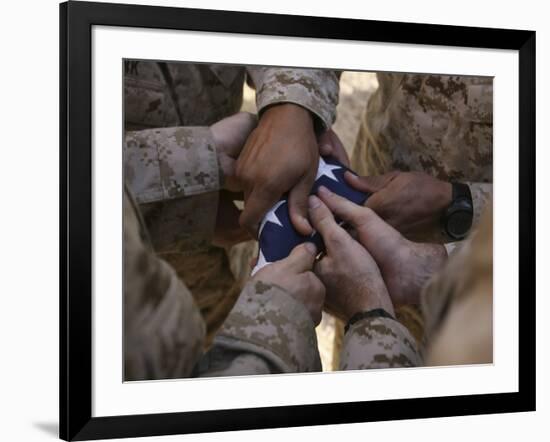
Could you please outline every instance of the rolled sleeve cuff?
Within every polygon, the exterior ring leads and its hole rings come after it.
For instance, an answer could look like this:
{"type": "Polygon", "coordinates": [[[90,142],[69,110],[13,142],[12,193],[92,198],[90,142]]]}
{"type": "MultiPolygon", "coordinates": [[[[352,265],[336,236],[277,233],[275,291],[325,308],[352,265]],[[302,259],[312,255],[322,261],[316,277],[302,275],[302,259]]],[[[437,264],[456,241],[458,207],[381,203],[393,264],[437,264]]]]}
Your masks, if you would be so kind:
{"type": "Polygon", "coordinates": [[[211,130],[207,127],[175,127],[127,132],[125,154],[125,180],[138,203],[146,221],[152,243],[157,253],[176,253],[189,252],[206,247],[210,242],[214,233],[218,204],[220,181],[220,175],[215,144],[211,130]]]}
{"type": "Polygon", "coordinates": [[[352,324],[344,336],[343,347],[340,363],[340,369],[345,370],[371,369],[397,367],[408,367],[421,365],[421,359],[415,344],[415,340],[404,326],[394,319],[386,317],[379,316],[366,318],[352,324]]]}
{"type": "Polygon", "coordinates": [[[266,360],[279,371],[284,373],[322,371],[313,321],[305,307],[280,287],[260,281],[250,281],[243,290],[240,297],[214,341],[214,345],[219,345],[233,350],[254,353],[266,360]]]}
{"type": "Polygon", "coordinates": [[[316,130],[324,130],[330,128],[335,121],[336,113],[336,106],[338,102],[338,79],[335,73],[331,71],[293,69],[289,70],[273,69],[266,69],[262,77],[263,81],[257,92],[256,102],[259,114],[268,106],[281,103],[291,103],[296,104],[308,110],[316,116],[316,130]]]}
{"type": "Polygon", "coordinates": [[[211,130],[207,127],[172,127],[174,128],[151,129],[127,133],[125,155],[126,181],[139,204],[161,201],[211,192],[216,192],[220,187],[220,176],[215,145],[211,130]]]}
{"type": "Polygon", "coordinates": [[[487,183],[467,182],[466,184],[469,186],[472,198],[473,212],[472,229],[476,227],[482,214],[487,206],[488,205],[492,204],[492,183],[487,183]]]}

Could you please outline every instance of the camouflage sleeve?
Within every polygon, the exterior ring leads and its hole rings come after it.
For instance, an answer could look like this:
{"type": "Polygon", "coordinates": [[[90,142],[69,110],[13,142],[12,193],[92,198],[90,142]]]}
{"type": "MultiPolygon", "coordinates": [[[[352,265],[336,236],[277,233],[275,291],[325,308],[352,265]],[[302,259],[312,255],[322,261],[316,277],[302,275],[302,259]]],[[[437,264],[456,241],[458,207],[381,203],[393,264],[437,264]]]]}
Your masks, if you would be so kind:
{"type": "Polygon", "coordinates": [[[209,243],[214,231],[218,202],[218,193],[222,178],[218,163],[216,149],[211,130],[207,127],[173,127],[167,128],[150,129],[126,133],[124,155],[125,179],[147,221],[147,225],[155,250],[167,252],[174,248],[197,249],[209,243]]]}
{"type": "Polygon", "coordinates": [[[489,205],[492,204],[492,183],[466,182],[469,186],[472,198],[473,206],[473,219],[472,228],[475,228],[479,223],[480,218],[482,213],[484,213],[484,209],[489,205]]]}
{"type": "Polygon", "coordinates": [[[239,299],[213,342],[213,346],[202,360],[198,369],[198,376],[227,376],[278,373],[287,373],[321,371],[321,365],[314,325],[308,312],[302,304],[295,300],[286,292],[277,286],[259,281],[251,281],[244,288],[239,299]]]}
{"type": "Polygon", "coordinates": [[[445,365],[491,363],[493,359],[493,225],[492,208],[484,212],[476,229],[455,251],[444,267],[424,286],[421,296],[422,308],[425,321],[425,335],[424,333],[426,362],[430,365],[445,365]]]}
{"type": "Polygon", "coordinates": [[[331,127],[335,120],[339,93],[339,82],[337,73],[331,70],[311,69],[281,68],[249,67],[248,72],[256,89],[256,99],[258,112],[273,104],[288,102],[297,104],[307,109],[316,116],[316,129],[326,129],[331,127]]]}
{"type": "Polygon", "coordinates": [[[136,206],[129,193],[125,191],[124,200],[124,354],[125,360],[124,377],[126,381],[188,377],[202,352],[205,329],[205,325],[189,291],[168,264],[156,257],[148,243],[146,231],[136,206]]]}
{"type": "Polygon", "coordinates": [[[363,319],[351,325],[344,336],[343,344],[340,359],[340,370],[378,369],[382,368],[409,367],[422,365],[421,357],[416,347],[415,340],[406,328],[396,320],[385,317],[372,317],[363,319]]]}

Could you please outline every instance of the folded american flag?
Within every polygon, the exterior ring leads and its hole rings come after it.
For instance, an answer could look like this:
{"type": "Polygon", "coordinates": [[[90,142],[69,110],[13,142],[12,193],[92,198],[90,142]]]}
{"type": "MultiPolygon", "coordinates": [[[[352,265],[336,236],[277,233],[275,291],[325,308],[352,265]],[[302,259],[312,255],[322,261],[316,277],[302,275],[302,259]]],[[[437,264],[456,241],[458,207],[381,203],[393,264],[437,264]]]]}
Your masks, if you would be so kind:
{"type": "MultiPolygon", "coordinates": [[[[260,225],[258,236],[259,246],[259,253],[257,263],[252,272],[252,276],[265,265],[286,258],[295,246],[307,241],[315,244],[319,253],[325,249],[321,236],[316,232],[309,236],[300,235],[294,228],[290,219],[287,198],[285,197],[272,207],[265,216],[260,225]]],[[[311,193],[316,194],[320,185],[324,186],[333,192],[357,204],[362,205],[370,194],[356,190],[347,184],[344,178],[344,173],[349,169],[331,157],[320,157],[317,175],[311,193]]]]}

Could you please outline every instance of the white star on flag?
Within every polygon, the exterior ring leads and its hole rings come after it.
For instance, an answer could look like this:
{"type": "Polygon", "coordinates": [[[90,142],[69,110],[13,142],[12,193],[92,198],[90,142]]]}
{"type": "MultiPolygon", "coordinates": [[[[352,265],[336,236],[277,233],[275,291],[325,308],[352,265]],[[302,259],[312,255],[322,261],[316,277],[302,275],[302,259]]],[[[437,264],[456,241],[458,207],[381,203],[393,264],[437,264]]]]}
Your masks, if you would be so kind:
{"type": "Polygon", "coordinates": [[[280,206],[286,202],[286,200],[281,200],[271,208],[264,218],[260,226],[260,227],[258,235],[259,238],[261,234],[264,227],[267,222],[271,222],[280,226],[283,227],[283,225],[278,218],[275,212],[280,206]]]}
{"type": "Polygon", "coordinates": [[[265,266],[271,262],[267,262],[260,248],[259,253],[259,254],[256,265],[255,266],[251,273],[251,276],[254,276],[255,273],[265,266]]]}
{"type": "Polygon", "coordinates": [[[334,175],[332,171],[334,170],[341,169],[341,167],[336,165],[327,164],[323,159],[322,156],[319,160],[319,165],[317,173],[315,180],[316,182],[321,176],[326,176],[335,181],[339,181],[338,180],[334,175]]]}

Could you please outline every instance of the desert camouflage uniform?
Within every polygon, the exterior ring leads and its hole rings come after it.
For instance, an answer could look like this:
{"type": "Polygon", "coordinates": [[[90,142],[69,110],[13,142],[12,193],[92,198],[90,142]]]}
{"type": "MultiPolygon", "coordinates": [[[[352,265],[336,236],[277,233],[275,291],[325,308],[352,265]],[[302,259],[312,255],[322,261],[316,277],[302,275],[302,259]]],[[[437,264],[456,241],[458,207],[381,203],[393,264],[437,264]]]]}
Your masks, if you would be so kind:
{"type": "MultiPolygon", "coordinates": [[[[162,230],[163,211],[170,214],[182,207],[189,209],[183,222],[195,233],[191,238],[186,232],[165,238],[159,231],[159,243],[168,249],[174,245],[178,250],[188,244],[200,244],[213,230],[215,216],[203,217],[203,213],[215,209],[219,175],[214,142],[209,128],[175,128],[145,130],[127,134],[125,159],[126,175],[131,181],[130,188],[142,196],[144,202],[138,211],[128,190],[125,194],[124,219],[125,268],[125,380],[174,378],[193,376],[219,376],[320,371],[321,367],[314,325],[306,308],[277,286],[259,281],[252,281],[246,284],[237,302],[216,336],[209,351],[204,355],[205,325],[191,291],[170,266],[153,252],[141,213],[156,212],[151,218],[150,227],[162,230]],[[162,133],[163,144],[153,141],[162,133]],[[194,217],[198,217],[203,224],[197,227],[194,217]]],[[[402,325],[390,318],[369,318],[352,325],[345,338],[341,360],[342,369],[378,368],[416,365],[420,363],[411,337],[402,325]]]]}
{"type": "Polygon", "coordinates": [[[491,363],[493,354],[492,313],[493,286],[492,281],[493,269],[492,262],[492,210],[488,209],[482,217],[476,229],[469,238],[461,243],[450,257],[445,267],[433,277],[423,290],[421,297],[423,317],[426,325],[423,348],[419,350],[415,340],[406,327],[397,321],[386,317],[367,318],[354,323],[345,334],[340,362],[340,367],[345,370],[356,369],[398,367],[491,363]]]}
{"type": "Polygon", "coordinates": [[[180,165],[188,159],[181,148],[196,137],[208,139],[204,144],[206,149],[212,149],[211,136],[205,127],[239,111],[242,103],[243,86],[246,77],[256,86],[257,106],[259,113],[270,105],[282,102],[292,102],[308,109],[315,115],[317,128],[330,127],[335,117],[335,108],[338,98],[338,78],[332,71],[182,63],[172,63],[125,60],[125,121],[127,153],[140,159],[126,169],[126,179],[143,213],[155,251],[173,266],[191,290],[207,323],[208,333],[211,337],[232,306],[242,286],[242,281],[236,281],[231,271],[226,250],[210,245],[216,214],[219,183],[222,178],[211,155],[193,152],[193,155],[204,155],[207,166],[199,171],[187,170],[181,176],[180,165]],[[161,182],[152,189],[146,188],[139,182],[149,175],[156,177],[161,182]],[[205,186],[209,190],[190,200],[178,197],[194,195],[195,186],[205,186]],[[173,176],[180,176],[180,180],[173,180],[173,176]],[[170,197],[169,204],[164,197],[170,197]],[[154,161],[158,157],[158,166],[154,161]]]}
{"type": "Polygon", "coordinates": [[[492,210],[488,209],[482,216],[478,227],[468,240],[462,242],[453,253],[444,269],[435,276],[425,288],[422,298],[422,306],[426,319],[426,365],[441,365],[491,363],[493,359],[493,301],[493,223],[492,210]]]}
{"type": "MultiPolygon", "coordinates": [[[[394,170],[424,172],[444,181],[458,181],[468,183],[472,196],[474,209],[473,227],[477,224],[485,206],[490,203],[492,192],[492,133],[493,121],[492,77],[478,77],[387,73],[377,73],[379,86],[376,92],[370,97],[352,156],[352,167],[360,175],[378,175],[394,170]]],[[[418,309],[412,306],[396,308],[396,315],[413,333],[419,342],[422,337],[424,325],[418,309]]],[[[447,252],[451,252],[455,245],[441,231],[425,233],[411,239],[430,242],[446,242],[447,252]]]]}
{"type": "Polygon", "coordinates": [[[149,233],[141,214],[154,212],[149,224],[156,233],[161,249],[186,251],[186,247],[199,246],[207,241],[214,229],[219,179],[216,150],[210,129],[176,127],[146,130],[127,134],[125,159],[126,175],[132,184],[126,187],[124,198],[125,296],[124,322],[125,332],[125,380],[136,380],[204,376],[316,371],[321,369],[314,326],[307,309],[280,288],[260,281],[254,281],[247,284],[208,353],[202,360],[206,334],[205,322],[191,292],[172,267],[155,253],[149,239],[149,233]],[[172,229],[164,221],[165,212],[168,220],[175,216],[187,229],[172,229]],[[133,190],[139,194],[143,202],[139,210],[132,196],[133,190]],[[155,142],[162,136],[162,144],[155,142]]]}
{"type": "Polygon", "coordinates": [[[351,370],[418,366],[423,364],[415,340],[406,327],[396,320],[385,317],[374,317],[361,320],[351,325],[344,336],[339,364],[341,370],[351,370]]]}
{"type": "Polygon", "coordinates": [[[190,374],[196,361],[200,357],[205,333],[205,326],[200,314],[187,288],[175,275],[172,267],[154,254],[137,207],[129,191],[125,189],[124,202],[124,350],[125,359],[124,376],[125,380],[140,380],[184,377],[190,374]]]}
{"type": "Polygon", "coordinates": [[[125,290],[124,326],[125,330],[125,380],[130,381],[188,377],[192,375],[209,376],[317,371],[321,369],[313,323],[307,310],[283,290],[275,286],[260,281],[248,282],[209,352],[202,360],[206,326],[190,291],[178,277],[171,266],[156,256],[149,242],[147,232],[130,192],[126,190],[124,198],[125,290]]]}
{"type": "Polygon", "coordinates": [[[474,204],[474,226],[492,194],[492,131],[493,123],[492,78],[484,77],[378,73],[379,88],[369,100],[363,122],[360,128],[352,158],[352,166],[359,175],[378,175],[394,170],[424,172],[444,181],[459,181],[469,184],[474,204]]]}

